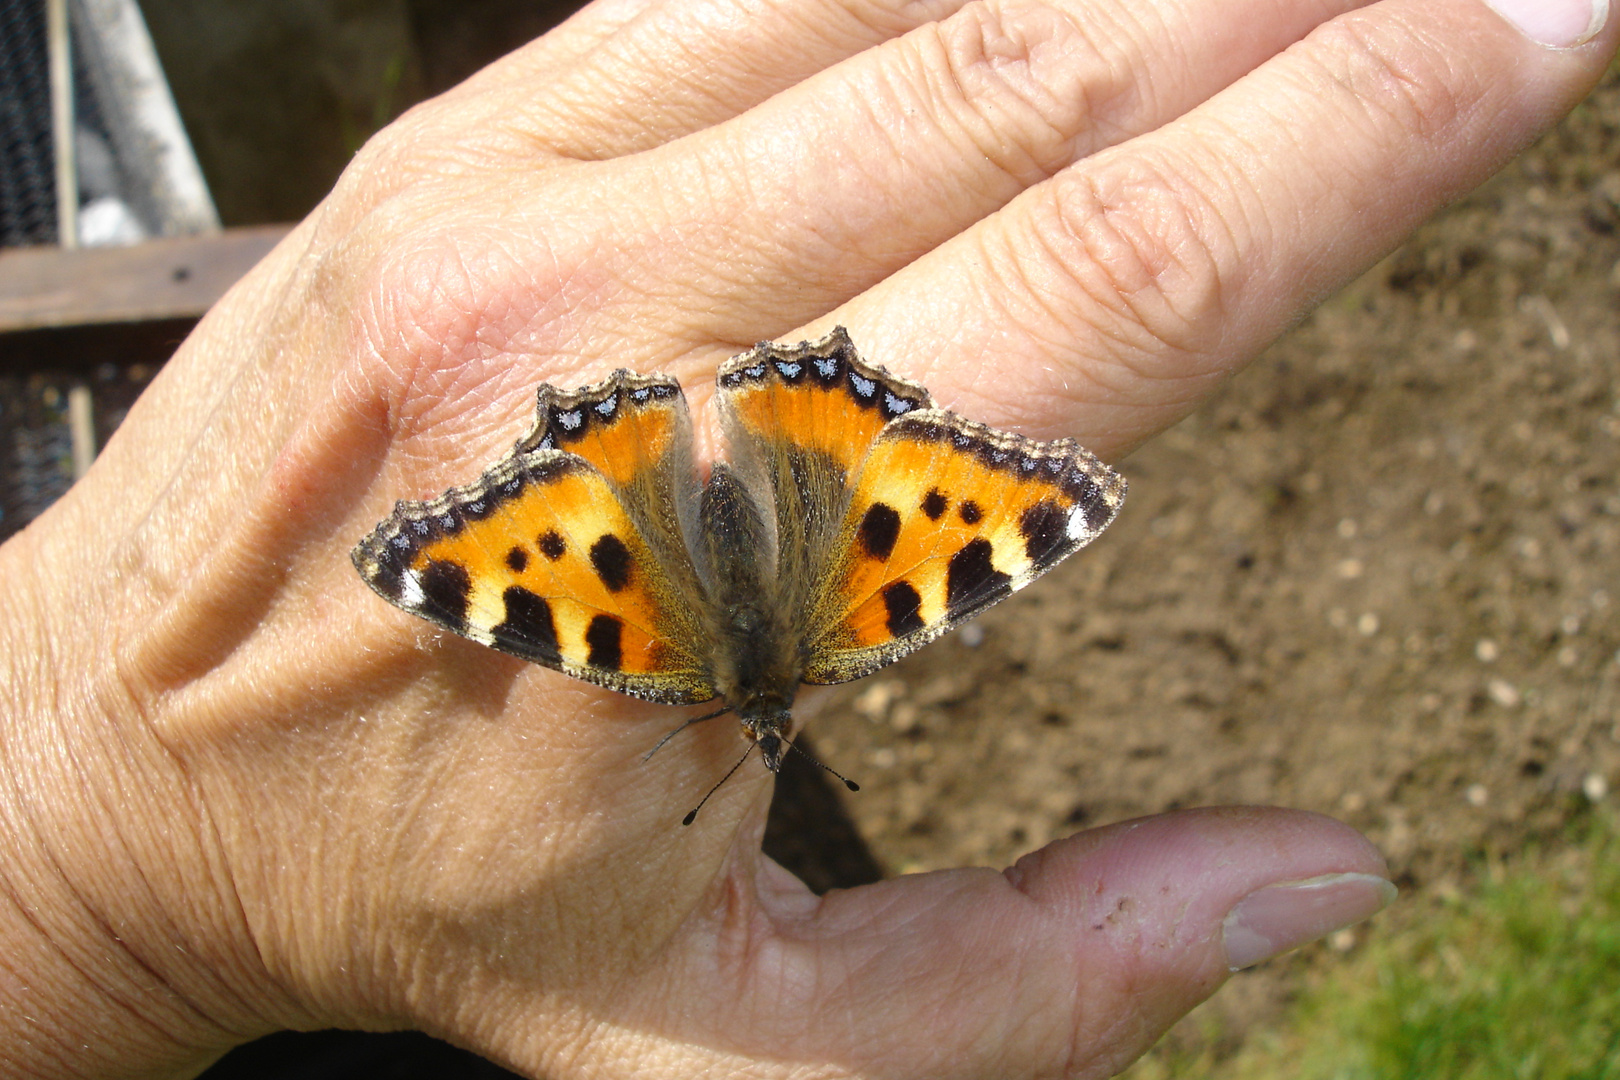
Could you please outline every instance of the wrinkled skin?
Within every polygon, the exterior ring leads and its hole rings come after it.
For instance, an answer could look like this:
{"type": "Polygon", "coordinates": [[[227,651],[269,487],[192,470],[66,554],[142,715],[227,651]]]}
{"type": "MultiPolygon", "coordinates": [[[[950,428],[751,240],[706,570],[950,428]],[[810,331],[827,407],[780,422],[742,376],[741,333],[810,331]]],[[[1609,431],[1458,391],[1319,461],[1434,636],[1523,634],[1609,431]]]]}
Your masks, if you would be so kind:
{"type": "MultiPolygon", "coordinates": [[[[1185,414],[1311,304],[1383,255],[1435,208],[1486,177],[1583,96],[1614,53],[1613,29],[1576,48],[1542,49],[1474,0],[993,0],[777,0],[601,0],[560,29],[404,117],[366,145],[328,200],[208,316],[136,407],[83,483],[0,552],[0,1074],[61,1077],[189,1076],[232,1045],[278,1027],[424,1028],[538,1077],[1100,1077],[1129,1061],[1258,949],[1231,936],[1228,912],[1274,883],[1351,874],[1331,918],[1348,922],[1378,907],[1379,855],[1345,826],[1301,812],[1201,810],[1101,828],[1057,842],[1008,869],[937,872],[816,898],[759,853],[769,776],[744,768],[686,831],[675,822],[738,750],[735,724],[702,724],[644,765],[640,756],[679,717],[446,636],[378,601],[355,576],[346,552],[392,505],[469,479],[526,428],[536,382],[577,385],[619,366],[676,373],[688,388],[708,454],[707,389],[719,361],[760,338],[801,339],[845,323],[863,350],[967,416],[1044,439],[1071,434],[1112,461],[1185,414]]],[[[1271,952],[1332,928],[1269,904],[1271,952]]]]}

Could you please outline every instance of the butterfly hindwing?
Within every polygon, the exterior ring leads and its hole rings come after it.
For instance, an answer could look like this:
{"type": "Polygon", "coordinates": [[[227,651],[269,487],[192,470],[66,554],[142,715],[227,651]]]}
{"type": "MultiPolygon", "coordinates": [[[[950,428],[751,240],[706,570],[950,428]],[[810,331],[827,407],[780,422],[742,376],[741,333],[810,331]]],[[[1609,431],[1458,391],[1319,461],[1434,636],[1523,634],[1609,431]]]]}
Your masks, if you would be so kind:
{"type": "Polygon", "coordinates": [[[621,369],[604,381],[568,392],[547,383],[539,387],[535,422],[529,433],[515,445],[515,453],[559,449],[591,462],[616,488],[627,489],[664,463],[685,466],[690,465],[690,425],[681,389],[675,379],[661,375],[640,375],[621,369]]]}
{"type": "Polygon", "coordinates": [[[1015,592],[1096,537],[1112,521],[1125,495],[1125,480],[1071,440],[1041,442],[967,421],[943,410],[928,409],[893,420],[876,439],[855,480],[837,548],[842,553],[815,594],[822,598],[809,619],[806,682],[835,683],[861,677],[907,654],[1015,592]]]}
{"type": "Polygon", "coordinates": [[[786,346],[765,342],[723,364],[718,373],[718,400],[732,465],[765,519],[766,553],[780,590],[778,602],[793,611],[798,622],[817,598],[815,590],[825,578],[825,567],[834,556],[850,495],[849,483],[877,438],[897,418],[932,406],[927,390],[860,359],[846,331],[841,326],[819,341],[786,346]]]}
{"type": "Polygon", "coordinates": [[[927,390],[860,359],[847,333],[841,326],[821,340],[786,347],[765,341],[725,363],[717,374],[727,430],[735,446],[739,436],[771,447],[786,443],[800,450],[824,455],[846,476],[854,474],[873,442],[889,422],[910,412],[932,406],[927,390]]]}
{"type": "Polygon", "coordinates": [[[372,589],[399,606],[468,638],[603,686],[649,700],[684,704],[710,700],[715,692],[707,674],[706,633],[681,570],[686,556],[677,531],[656,500],[677,498],[673,488],[692,466],[683,398],[651,390],[674,381],[621,375],[571,396],[622,397],[611,409],[593,409],[574,427],[583,433],[575,442],[590,458],[546,443],[548,425],[564,424],[548,414],[548,395],[566,397],[544,386],[535,431],[477,481],[428,502],[403,502],[353,551],[354,562],[372,589]],[[634,489],[652,513],[631,513],[624,493],[634,489]]]}
{"type": "MultiPolygon", "coordinates": [[[[619,503],[634,520],[675,582],[690,583],[688,548],[694,531],[699,488],[693,459],[691,425],[683,393],[675,378],[657,374],[641,375],[621,369],[603,381],[568,392],[546,383],[538,388],[536,420],[530,432],[514,446],[514,454],[554,448],[587,460],[601,472],[619,503]]],[[[696,595],[687,595],[687,606],[697,603],[696,595]]]]}

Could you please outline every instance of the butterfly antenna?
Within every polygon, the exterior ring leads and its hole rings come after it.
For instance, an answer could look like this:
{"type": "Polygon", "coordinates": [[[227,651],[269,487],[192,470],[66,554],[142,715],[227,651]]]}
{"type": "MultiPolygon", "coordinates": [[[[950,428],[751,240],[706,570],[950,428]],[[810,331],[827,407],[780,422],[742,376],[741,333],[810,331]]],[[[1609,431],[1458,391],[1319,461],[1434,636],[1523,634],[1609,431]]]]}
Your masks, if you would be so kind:
{"type": "Polygon", "coordinates": [[[643,763],[649,760],[660,749],[673,738],[689,727],[697,723],[715,718],[731,711],[730,705],[717,711],[693,718],[688,719],[662,737],[643,757],[643,763]]]}
{"type": "Polygon", "coordinates": [[[858,784],[844,776],[833,768],[799,747],[796,743],[788,742],[787,744],[790,749],[806,760],[840,780],[852,793],[861,790],[858,784]]]}
{"type": "Polygon", "coordinates": [[[687,826],[691,825],[699,812],[713,794],[733,775],[752,752],[755,744],[750,743],[743,754],[727,772],[705,795],[698,805],[683,818],[682,825],[687,826]]]}

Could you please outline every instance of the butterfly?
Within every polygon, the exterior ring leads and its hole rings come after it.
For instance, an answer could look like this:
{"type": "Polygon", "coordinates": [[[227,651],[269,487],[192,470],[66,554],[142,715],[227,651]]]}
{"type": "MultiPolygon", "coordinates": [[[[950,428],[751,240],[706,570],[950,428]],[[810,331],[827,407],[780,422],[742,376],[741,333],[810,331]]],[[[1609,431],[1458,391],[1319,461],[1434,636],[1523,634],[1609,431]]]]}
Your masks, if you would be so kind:
{"type": "Polygon", "coordinates": [[[972,422],[935,406],[925,388],[862,360],[842,326],[821,340],[784,347],[764,341],[719,367],[717,402],[728,455],[700,479],[684,395],[674,378],[623,371],[573,392],[542,384],[533,428],[476,481],[427,501],[402,501],[351,553],[361,577],[386,600],[459,635],[600,686],[653,702],[690,706],[719,699],[734,716],[774,773],[792,734],[792,706],[800,684],[835,684],[860,678],[903,657],[1019,590],[1099,535],[1114,520],[1127,490],[1124,479],[1071,439],[1041,442],[972,422]]]}

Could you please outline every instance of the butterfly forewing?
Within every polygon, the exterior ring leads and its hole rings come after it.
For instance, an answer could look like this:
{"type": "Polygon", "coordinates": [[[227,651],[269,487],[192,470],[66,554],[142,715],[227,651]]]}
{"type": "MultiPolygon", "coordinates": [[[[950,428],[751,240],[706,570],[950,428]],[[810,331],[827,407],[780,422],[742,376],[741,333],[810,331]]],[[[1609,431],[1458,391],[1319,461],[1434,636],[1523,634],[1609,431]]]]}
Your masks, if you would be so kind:
{"type": "Polygon", "coordinates": [[[811,621],[805,682],[834,683],[860,677],[903,656],[1011,594],[1093,539],[1113,518],[1125,494],[1124,480],[1070,440],[1043,443],[975,424],[941,410],[926,410],[893,421],[877,438],[855,481],[834,564],[811,621]]]}
{"type": "Polygon", "coordinates": [[[425,503],[405,502],[354,550],[354,562],[367,582],[385,598],[450,630],[520,657],[634,696],[674,703],[702,702],[714,697],[702,653],[703,631],[639,527],[625,511],[602,473],[586,460],[557,450],[510,454],[474,484],[425,503]]]}

